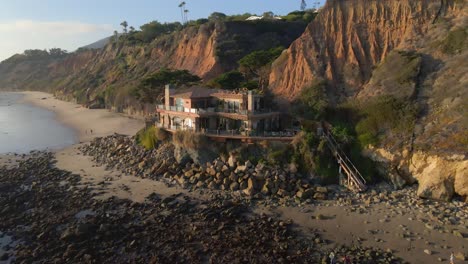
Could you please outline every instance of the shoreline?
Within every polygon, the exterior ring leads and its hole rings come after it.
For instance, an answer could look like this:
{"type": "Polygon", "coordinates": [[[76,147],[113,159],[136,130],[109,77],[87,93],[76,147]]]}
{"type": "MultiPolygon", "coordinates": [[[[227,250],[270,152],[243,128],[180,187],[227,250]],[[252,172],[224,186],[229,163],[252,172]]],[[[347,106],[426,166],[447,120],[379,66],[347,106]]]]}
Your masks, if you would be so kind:
{"type": "Polygon", "coordinates": [[[78,104],[57,99],[54,95],[44,92],[26,91],[18,92],[24,96],[20,102],[33,105],[53,112],[56,116],[57,121],[71,128],[77,132],[78,143],[87,142],[97,137],[102,137],[116,133],[127,135],[133,135],[142,128],[144,127],[144,121],[138,119],[132,118],[104,109],[89,109],[78,104]]]}

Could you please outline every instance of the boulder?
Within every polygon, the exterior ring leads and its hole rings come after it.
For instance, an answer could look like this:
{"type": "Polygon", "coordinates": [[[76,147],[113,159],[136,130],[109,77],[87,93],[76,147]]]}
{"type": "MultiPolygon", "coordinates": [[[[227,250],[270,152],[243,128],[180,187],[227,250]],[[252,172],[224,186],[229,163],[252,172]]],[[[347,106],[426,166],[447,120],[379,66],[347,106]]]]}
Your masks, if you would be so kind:
{"type": "Polygon", "coordinates": [[[307,189],[305,190],[300,190],[296,193],[296,197],[300,198],[301,199],[307,199],[313,196],[314,194],[314,190],[312,189],[307,189]]]}
{"type": "Polygon", "coordinates": [[[206,170],[207,173],[212,176],[215,176],[217,172],[216,171],[213,167],[208,167],[206,170]]]}
{"type": "Polygon", "coordinates": [[[418,181],[419,185],[417,193],[418,197],[449,201],[453,196],[456,193],[462,196],[468,196],[468,181],[466,173],[468,170],[468,162],[463,155],[461,156],[455,156],[448,158],[444,158],[433,155],[428,155],[419,151],[413,154],[409,170],[418,181]]]}
{"type": "MultiPolygon", "coordinates": [[[[449,180],[445,180],[438,178],[440,179],[427,179],[420,181],[419,186],[417,191],[417,195],[422,198],[435,199],[437,200],[450,201],[453,196],[454,192],[454,188],[453,181],[449,180]]],[[[436,178],[436,176],[433,177],[436,178]]]]}
{"type": "Polygon", "coordinates": [[[232,182],[230,185],[230,190],[233,191],[237,191],[239,188],[239,184],[236,182],[232,182]]]}
{"type": "Polygon", "coordinates": [[[394,169],[387,174],[389,176],[387,176],[392,185],[394,189],[399,190],[403,188],[406,184],[407,183],[405,179],[403,179],[394,169]]]}
{"type": "Polygon", "coordinates": [[[219,188],[217,184],[213,181],[212,181],[208,184],[208,188],[214,190],[218,189],[219,188]]]}
{"type": "Polygon", "coordinates": [[[233,155],[230,155],[227,162],[229,167],[233,168],[235,167],[237,162],[237,158],[233,155]]]}
{"type": "Polygon", "coordinates": [[[324,194],[328,193],[328,191],[327,187],[321,186],[317,186],[315,189],[316,192],[320,193],[324,193],[324,194]]]}
{"type": "Polygon", "coordinates": [[[455,258],[462,261],[466,261],[467,259],[464,253],[460,252],[458,252],[454,254],[455,258]]]}
{"type": "Polygon", "coordinates": [[[247,169],[247,167],[243,165],[240,165],[236,167],[235,172],[236,174],[240,172],[245,172],[247,169]]]}
{"type": "Polygon", "coordinates": [[[325,193],[317,192],[315,194],[314,192],[313,198],[317,200],[326,200],[326,195],[325,193]]]}
{"type": "Polygon", "coordinates": [[[233,172],[231,172],[229,176],[229,179],[234,182],[237,182],[238,180],[238,176],[233,172]]]}

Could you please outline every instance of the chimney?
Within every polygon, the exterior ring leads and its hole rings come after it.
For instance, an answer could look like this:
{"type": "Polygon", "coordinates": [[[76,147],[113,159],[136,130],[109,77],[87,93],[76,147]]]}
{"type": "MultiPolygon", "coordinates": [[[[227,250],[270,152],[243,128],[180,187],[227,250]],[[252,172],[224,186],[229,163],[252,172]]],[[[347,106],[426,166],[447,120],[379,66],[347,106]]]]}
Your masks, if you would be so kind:
{"type": "Polygon", "coordinates": [[[249,112],[253,112],[254,110],[254,97],[252,91],[248,91],[247,106],[248,113],[249,112]]]}
{"type": "Polygon", "coordinates": [[[166,86],[165,84],[165,103],[164,101],[166,109],[170,107],[170,96],[172,89],[173,91],[173,86],[171,84],[167,84],[166,86]]]}

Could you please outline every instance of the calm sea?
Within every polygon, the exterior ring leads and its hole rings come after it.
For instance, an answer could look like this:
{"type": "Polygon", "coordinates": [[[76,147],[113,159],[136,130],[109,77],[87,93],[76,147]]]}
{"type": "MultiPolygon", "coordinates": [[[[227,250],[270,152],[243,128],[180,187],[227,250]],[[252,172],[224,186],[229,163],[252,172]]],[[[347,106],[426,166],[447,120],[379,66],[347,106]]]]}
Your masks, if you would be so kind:
{"type": "Polygon", "coordinates": [[[26,104],[20,102],[23,95],[16,93],[8,93],[0,92],[0,154],[9,153],[27,153],[33,150],[59,149],[73,144],[77,142],[77,137],[74,130],[61,124],[56,120],[54,112],[26,104]]]}

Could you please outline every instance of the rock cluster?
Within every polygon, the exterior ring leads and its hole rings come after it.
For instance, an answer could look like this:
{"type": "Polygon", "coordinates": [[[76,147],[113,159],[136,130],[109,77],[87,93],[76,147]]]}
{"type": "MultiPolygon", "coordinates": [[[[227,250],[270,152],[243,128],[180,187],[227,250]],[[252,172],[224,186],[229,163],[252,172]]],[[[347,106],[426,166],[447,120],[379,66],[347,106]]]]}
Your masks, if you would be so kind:
{"type": "Polygon", "coordinates": [[[185,188],[194,188],[229,191],[246,196],[259,198],[263,197],[283,199],[294,199],[300,201],[322,200],[327,199],[328,191],[326,187],[314,186],[306,179],[302,178],[295,168],[291,167],[284,168],[262,164],[253,165],[249,160],[242,164],[231,157],[226,162],[219,158],[205,164],[196,164],[189,161],[178,163],[174,157],[174,148],[172,144],[166,143],[153,150],[147,150],[137,145],[133,139],[122,135],[115,135],[104,138],[97,138],[89,144],[81,147],[82,152],[93,157],[98,164],[118,169],[123,172],[145,178],[158,179],[164,179],[178,184],[185,188]]]}
{"type": "MultiPolygon", "coordinates": [[[[322,260],[327,261],[324,241],[315,233],[309,233],[306,239],[291,228],[292,221],[282,221],[270,216],[251,213],[245,205],[221,199],[202,201],[179,195],[170,196],[163,199],[154,194],[147,198],[145,202],[139,203],[112,198],[107,200],[95,200],[91,188],[79,187],[80,176],[54,168],[51,154],[40,153],[23,162],[17,167],[10,169],[0,167],[0,202],[2,209],[0,216],[0,232],[9,234],[18,242],[14,249],[15,261],[19,263],[198,263],[318,263],[322,260]]],[[[356,263],[401,263],[390,253],[373,249],[344,247],[335,252],[336,256],[351,255],[356,263]]]]}

